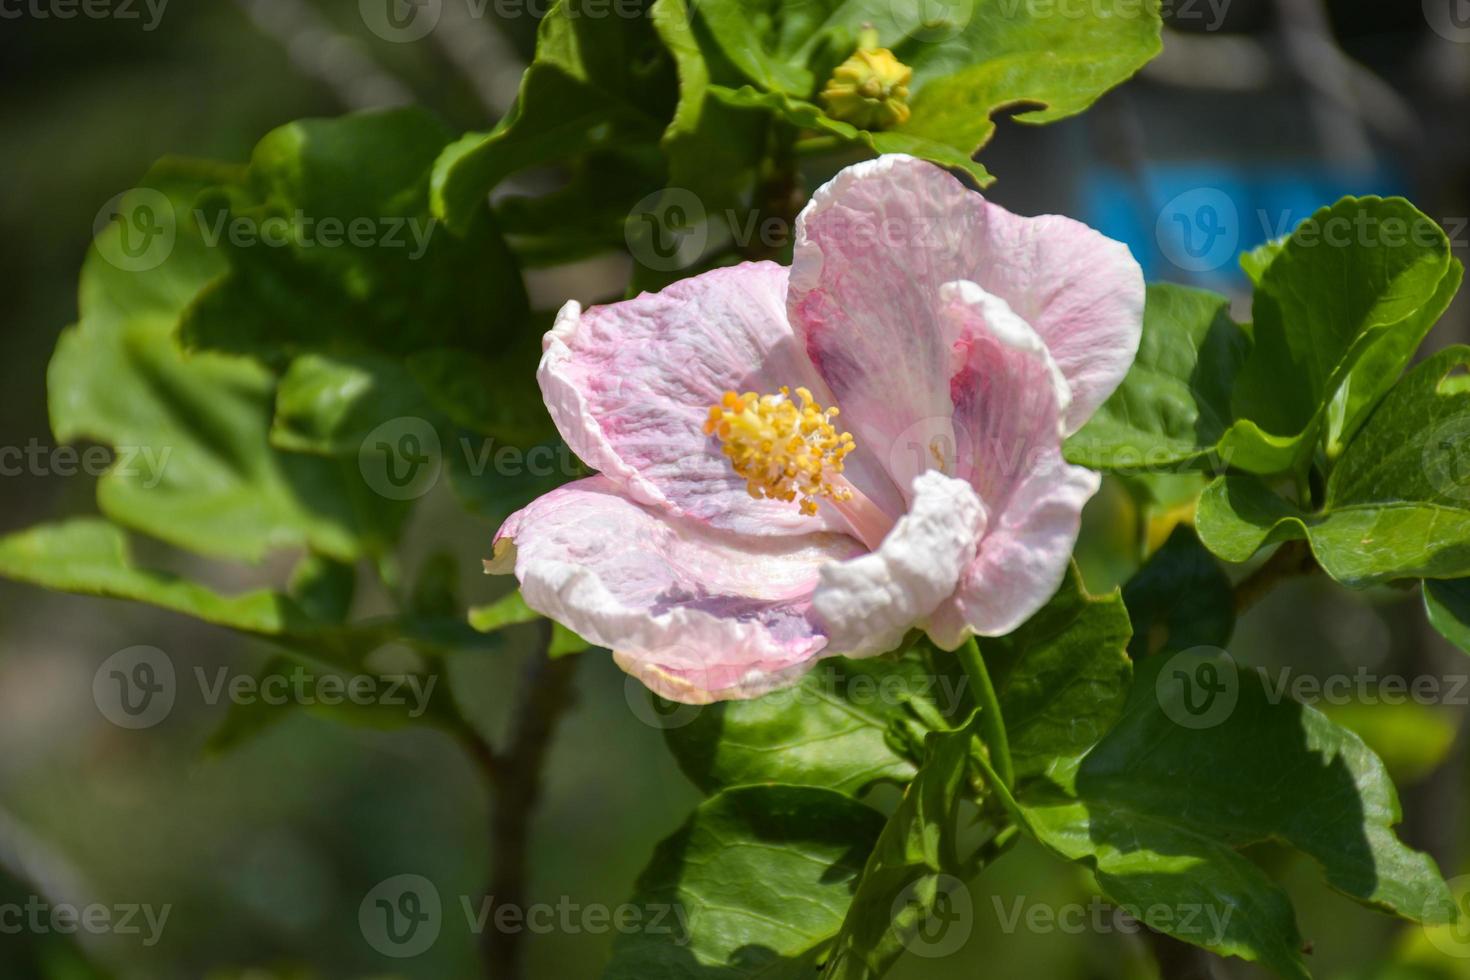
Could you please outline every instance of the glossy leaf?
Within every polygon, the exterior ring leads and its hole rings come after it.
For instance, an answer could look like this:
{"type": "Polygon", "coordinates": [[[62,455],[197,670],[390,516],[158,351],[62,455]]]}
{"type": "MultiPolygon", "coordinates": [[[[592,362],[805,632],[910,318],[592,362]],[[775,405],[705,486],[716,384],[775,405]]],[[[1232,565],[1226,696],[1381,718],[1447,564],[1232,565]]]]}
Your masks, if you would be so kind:
{"type": "Polygon", "coordinates": [[[1135,632],[1128,649],[1133,657],[1184,650],[1197,646],[1225,647],[1229,640],[1235,624],[1234,592],[1228,576],[1199,541],[1192,527],[1178,526],[1167,541],[1123,587],[1123,597],[1135,632]]]}
{"type": "Polygon", "coordinates": [[[646,11],[632,17],[594,6],[597,0],[555,0],[539,23],[534,60],[523,76],[515,105],[489,133],[470,133],[445,148],[433,169],[433,213],[458,233],[468,230],[486,208],[488,193],[506,177],[525,168],[573,157],[596,147],[641,140],[655,143],[669,120],[662,108],[676,89],[672,69],[657,40],[646,11]]]}
{"type": "Polygon", "coordinates": [[[953,874],[960,869],[958,846],[960,807],[968,787],[969,758],[975,738],[968,726],[958,731],[930,734],[925,760],[883,830],[867,862],[852,903],[822,975],[823,980],[865,980],[883,976],[908,945],[927,932],[928,921],[941,904],[953,900],[947,889],[961,886],[953,874]]]}
{"type": "Polygon", "coordinates": [[[1003,638],[981,640],[981,647],[996,677],[997,693],[1005,722],[1017,779],[1047,775],[1089,749],[1113,726],[1122,710],[1130,686],[1131,666],[1126,650],[1131,632],[1127,609],[1118,593],[1099,597],[1088,595],[1074,566],[1056,596],[1020,628],[1003,638]]]}
{"type": "Polygon", "coordinates": [[[1198,521],[1201,538],[1212,551],[1229,561],[1243,562],[1263,546],[1290,539],[1307,539],[1320,565],[1337,580],[1355,588],[1400,578],[1454,578],[1470,575],[1470,470],[1463,456],[1470,445],[1470,385],[1466,384],[1470,347],[1453,347],[1421,363],[1393,389],[1341,457],[1327,482],[1325,504],[1320,513],[1306,513],[1253,477],[1227,477],[1215,482],[1201,498],[1198,521]]]}
{"type": "Polygon", "coordinates": [[[865,860],[884,827],[881,815],[843,794],[816,787],[770,785],[731,788],[700,804],[682,828],[660,844],[638,880],[631,904],[645,912],[647,927],[619,935],[603,980],[648,980],[654,976],[720,980],[755,977],[765,980],[812,980],[820,958],[840,928],[865,860]]]}
{"type": "Polygon", "coordinates": [[[1218,466],[1229,461],[1217,458],[1220,440],[1232,425],[1231,390],[1250,349],[1250,335],[1229,316],[1229,299],[1212,293],[1173,285],[1152,285],[1148,289],[1139,355],[1120,387],[1065,447],[1070,461],[1096,468],[1124,471],[1218,466]]]}
{"type": "Polygon", "coordinates": [[[1350,197],[1321,210],[1297,228],[1260,273],[1252,307],[1254,346],[1236,381],[1231,405],[1239,421],[1227,438],[1237,466],[1258,473],[1286,472],[1305,463],[1321,435],[1332,445],[1345,441],[1402,371],[1428,329],[1437,321],[1457,289],[1461,272],[1451,256],[1448,239],[1438,226],[1402,198],[1350,197]],[[1333,418],[1330,408],[1345,385],[1344,403],[1333,418]]]}
{"type": "Polygon", "coordinates": [[[1296,928],[1287,896],[1235,848],[1272,839],[1314,858],[1332,887],[1363,903],[1421,922],[1452,922],[1457,910],[1431,858],[1403,846],[1392,830],[1401,817],[1397,795],[1380,760],[1354,735],[1311,708],[1270,696],[1260,677],[1219,655],[1209,659],[1191,652],[1141,663],[1126,713],[1116,728],[1081,761],[1066,798],[1040,799],[1023,807],[1025,820],[1038,839],[1064,856],[1093,865],[1103,891],[1156,929],[1213,951],[1263,962],[1283,976],[1306,977],[1296,928]]]}
{"type": "Polygon", "coordinates": [[[366,348],[399,356],[430,347],[456,347],[493,353],[521,331],[529,308],[518,269],[486,207],[452,235],[429,208],[429,173],[451,133],[421,109],[397,109],[291,123],[268,134],[255,147],[244,183],[204,197],[195,208],[197,228],[228,263],[229,270],[189,308],[179,329],[188,346],[246,353],[271,361],[308,349],[366,348]]]}
{"type": "Polygon", "coordinates": [[[301,547],[344,560],[378,552],[396,535],[403,508],[370,492],[356,472],[334,462],[278,452],[267,445],[275,380],[258,363],[210,351],[187,355],[175,341],[177,321],[190,302],[225,269],[187,216],[195,198],[219,175],[201,167],[164,162],[120,204],[120,219],[100,234],[81,274],[81,321],[62,335],[48,372],[52,429],[59,441],[88,439],[114,448],[114,462],[98,482],[98,505],[115,521],[177,545],[207,554],[255,560],[275,549],[301,547]],[[154,266],[131,267],[126,253],[138,221],[151,214],[166,246],[154,266]]]}
{"type": "Polygon", "coordinates": [[[1081,7],[1070,16],[1009,0],[988,0],[938,9],[919,4],[866,0],[790,6],[755,0],[706,0],[695,5],[695,37],[705,37],[754,89],[781,97],[770,105],[796,125],[822,130],[881,152],[906,152],[962,169],[983,184],[992,178],[972,157],[995,133],[994,113],[1008,106],[1026,106],[1016,118],[1031,123],[1050,122],[1082,111],[1107,90],[1125,80],[1158,53],[1160,24],[1155,4],[1141,3],[1127,17],[1081,7]],[[869,133],[827,116],[813,101],[836,65],[856,50],[858,32],[867,23],[877,28],[880,43],[913,69],[910,119],[892,130],[869,133]]]}
{"type": "Polygon", "coordinates": [[[905,783],[915,774],[915,764],[889,744],[889,730],[911,718],[910,703],[930,702],[945,712],[956,710],[964,689],[960,679],[931,671],[920,658],[911,654],[897,661],[880,658],[857,660],[834,658],[822,662],[793,686],[753,700],[724,702],[689,710],[689,720],[665,728],[666,741],[686,775],[706,793],[741,784],[772,782],[822,786],[855,795],[878,780],[905,783]]]}
{"type": "Polygon", "coordinates": [[[1470,654],[1470,578],[1446,581],[1424,581],[1424,601],[1430,622],[1444,637],[1464,651],[1470,654]]]}

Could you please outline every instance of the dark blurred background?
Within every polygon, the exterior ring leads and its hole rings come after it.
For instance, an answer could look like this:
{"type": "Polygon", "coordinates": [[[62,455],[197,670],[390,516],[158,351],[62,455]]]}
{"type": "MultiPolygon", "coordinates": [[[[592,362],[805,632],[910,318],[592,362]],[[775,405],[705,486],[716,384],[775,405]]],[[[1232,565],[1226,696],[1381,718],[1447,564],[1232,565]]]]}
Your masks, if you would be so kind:
{"type": "MultiPolygon", "coordinates": [[[[117,978],[475,977],[475,944],[458,904],[484,887],[486,800],[477,774],[454,742],[428,730],[372,732],[295,711],[231,752],[209,754],[204,745],[226,710],[183,695],[165,724],[137,733],[110,725],[92,701],[92,675],[110,654],[141,643],[167,650],[182,671],[254,668],[269,652],[231,634],[140,606],[47,594],[0,581],[0,902],[143,903],[171,911],[157,943],[147,935],[35,936],[0,928],[0,977],[89,977],[80,956],[117,978]],[[358,906],[378,882],[403,873],[428,877],[445,901],[444,930],[427,953],[402,961],[381,956],[358,927],[358,906]]],[[[990,196],[1021,213],[1068,212],[1130,243],[1149,276],[1249,295],[1234,258],[1345,193],[1403,193],[1446,227],[1464,259],[1470,234],[1470,5],[1460,0],[1173,0],[1164,56],[1081,118],[1040,129],[1006,122],[981,158],[1000,179],[990,196]]],[[[438,28],[412,43],[391,42],[368,29],[357,0],[181,0],[62,20],[51,0],[0,0],[0,160],[0,261],[5,289],[0,302],[0,447],[49,446],[45,368],[58,332],[76,317],[76,276],[100,208],[165,153],[242,161],[267,130],[294,119],[409,101],[432,107],[457,129],[486,129],[509,104],[534,40],[534,18],[472,15],[482,5],[445,0],[438,28]]],[[[1298,581],[1275,593],[1242,624],[1232,648],[1239,661],[1320,676],[1355,672],[1440,678],[1453,703],[1330,707],[1386,756],[1403,791],[1408,842],[1435,853],[1448,877],[1469,872],[1464,676],[1470,663],[1424,627],[1416,593],[1345,594],[1319,581],[1298,581]]],[[[532,896],[551,905],[617,906],[656,841],[674,829],[697,796],[671,762],[637,695],[603,653],[589,654],[578,675],[579,699],[550,752],[547,794],[536,825],[532,896]]],[[[1022,847],[972,886],[973,914],[965,952],[942,959],[907,959],[895,974],[903,980],[985,977],[1123,978],[1152,976],[1146,948],[1130,934],[1003,929],[1015,899],[1056,907],[1090,900],[1086,874],[1022,847]]],[[[1325,893],[1311,863],[1266,855],[1293,889],[1319,977],[1470,978],[1470,941],[1429,936],[1325,893]]],[[[0,478],[0,533],[92,509],[92,479],[22,469],[0,478]]],[[[469,596],[487,600],[495,587],[473,573],[493,531],[444,499],[424,508],[408,538],[415,553],[449,546],[460,559],[469,596]]],[[[1091,590],[1104,591],[1128,575],[1129,496],[1112,487],[1091,506],[1080,554],[1091,590]]],[[[503,723],[522,652],[466,655],[452,666],[475,715],[492,732],[503,723]]],[[[528,936],[533,978],[595,977],[612,935],[577,929],[528,936]]],[[[628,259],[610,256],[532,277],[537,306],[616,296],[626,282],[628,259]]],[[[1470,338],[1462,301],[1432,335],[1427,350],[1470,338]]],[[[1258,975],[1232,962],[1230,976],[1258,975]]]]}

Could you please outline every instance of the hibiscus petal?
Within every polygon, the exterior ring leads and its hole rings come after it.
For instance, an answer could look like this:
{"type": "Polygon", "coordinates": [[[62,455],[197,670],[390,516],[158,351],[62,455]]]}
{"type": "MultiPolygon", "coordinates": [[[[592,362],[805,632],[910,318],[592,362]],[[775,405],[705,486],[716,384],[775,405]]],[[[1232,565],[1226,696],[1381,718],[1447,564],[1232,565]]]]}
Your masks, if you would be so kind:
{"type": "Polygon", "coordinates": [[[968,483],[931,469],[914,479],[912,509],[896,524],[875,552],[838,564],[825,565],[820,571],[820,580],[812,604],[826,628],[831,652],[855,656],[875,655],[895,648],[910,629],[917,626],[953,593],[967,566],[971,564],[986,523],[986,513],[979,497],[968,483]]]}
{"type": "Polygon", "coordinates": [[[951,280],[970,280],[1003,299],[1042,336],[1072,389],[1073,400],[1065,416],[1065,432],[1075,432],[1116,388],[1133,362],[1140,338],[1144,295],[1143,273],[1125,246],[1063,216],[1022,217],[989,203],[942,168],[904,155],[889,155],[846,169],[817,192],[799,217],[788,307],[811,357],[851,416],[894,411],[916,425],[934,405],[910,393],[894,404],[893,386],[918,387],[942,364],[946,335],[929,312],[940,285],[951,280]]]}
{"type": "Polygon", "coordinates": [[[971,633],[992,636],[1011,632],[1044,605],[1061,585],[1077,538],[1083,506],[1099,488],[1100,476],[1089,470],[1068,465],[1060,453],[1063,418],[1069,398],[1068,386],[1039,335],[1001,299],[989,294],[972,282],[957,282],[943,286],[946,315],[958,324],[965,361],[950,385],[956,404],[956,428],[961,432],[960,472],[975,485],[990,515],[986,533],[954,596],[932,616],[928,632],[941,645],[952,649],[971,633]]]}
{"type": "MultiPolygon", "coordinates": [[[[773,393],[783,386],[810,388],[825,405],[833,400],[794,337],[783,308],[788,271],[773,263],[763,262],[718,269],[625,302],[583,310],[574,302],[564,307],[546,338],[538,377],[550,415],[573,452],[639,502],[743,534],[784,535],[843,529],[842,519],[829,509],[813,519],[787,503],[752,499],[715,442],[702,431],[709,409],[728,390],[773,393]]],[[[853,480],[880,497],[885,490],[865,477],[862,460],[849,460],[853,480]]],[[[886,498],[897,499],[890,485],[886,498]]]]}
{"type": "Polygon", "coordinates": [[[732,696],[724,691],[754,686],[759,677],[800,667],[826,646],[827,638],[809,611],[821,566],[860,554],[863,546],[847,536],[823,533],[800,536],[739,537],[675,518],[627,499],[609,478],[594,477],[553,490],[511,517],[497,534],[495,572],[512,561],[526,604],[596,644],[612,648],[625,668],[641,677],[677,673],[687,684],[679,700],[732,696]]]}

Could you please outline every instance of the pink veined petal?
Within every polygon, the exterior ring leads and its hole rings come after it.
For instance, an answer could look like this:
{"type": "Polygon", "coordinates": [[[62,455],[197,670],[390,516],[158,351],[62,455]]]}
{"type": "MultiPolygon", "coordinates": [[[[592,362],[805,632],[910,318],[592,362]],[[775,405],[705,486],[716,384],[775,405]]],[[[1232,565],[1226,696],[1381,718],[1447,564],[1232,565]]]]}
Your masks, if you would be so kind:
{"type": "Polygon", "coordinates": [[[793,665],[771,664],[712,665],[704,668],[687,668],[661,665],[614,651],[614,659],[623,670],[640,681],[647,688],[665,699],[686,704],[702,705],[717,701],[753,699],[795,682],[819,661],[815,656],[793,665]]]}
{"type": "Polygon", "coordinates": [[[818,655],[828,640],[809,610],[821,566],[862,553],[862,545],[843,535],[738,536],[670,516],[625,498],[611,481],[599,475],[547,493],[508,519],[497,535],[493,571],[505,571],[512,562],[526,604],[596,644],[614,649],[624,667],[642,678],[660,672],[704,679],[720,687],[685,688],[679,700],[733,696],[723,691],[751,684],[751,678],[793,669],[818,655]]]}
{"type": "Polygon", "coordinates": [[[950,278],[951,256],[964,248],[966,220],[953,221],[941,212],[953,204],[934,195],[945,189],[928,181],[901,188],[881,176],[898,158],[890,156],[844,169],[817,191],[798,219],[795,252],[787,301],[790,316],[813,363],[837,397],[843,425],[886,466],[895,484],[907,491],[918,474],[940,465],[929,448],[954,445],[947,383],[954,370],[954,336],[938,313],[937,286],[950,278]],[[944,246],[920,245],[932,235],[944,246]]]}
{"type": "MultiPolygon", "coordinates": [[[[709,409],[728,390],[774,393],[783,386],[807,386],[825,406],[833,401],[789,327],[784,308],[787,270],[773,263],[763,262],[718,269],[628,301],[583,310],[574,302],[564,307],[546,338],[538,377],[549,412],[573,452],[636,500],[715,527],[753,535],[785,535],[844,529],[844,521],[828,508],[812,519],[788,503],[752,499],[716,443],[702,431],[709,409]]],[[[855,455],[848,460],[852,481],[880,499],[897,500],[897,491],[855,455]]]]}
{"type": "Polygon", "coordinates": [[[986,524],[985,507],[969,483],[931,469],[914,479],[912,508],[893,528],[875,552],[844,562],[823,566],[812,604],[829,634],[829,651],[857,657],[880,654],[896,647],[910,629],[923,625],[925,618],[953,593],[967,567],[973,562],[986,524]]]}
{"type": "MultiPolygon", "coordinates": [[[[799,217],[788,307],[810,355],[845,407],[855,394],[850,414],[888,413],[943,439],[942,426],[925,415],[935,406],[911,393],[895,404],[880,397],[884,375],[910,387],[938,370],[947,338],[928,312],[941,284],[969,279],[1004,300],[1042,337],[1072,389],[1072,402],[1065,416],[1065,432],[1075,432],[1116,388],[1134,360],[1141,332],[1144,291],[1143,274],[1126,247],[1069,218],[1052,215],[1023,218],[989,202],[938,166],[903,155],[888,155],[846,169],[817,192],[799,217]],[[914,345],[909,353],[894,353],[905,344],[914,345]]],[[[857,426],[885,433],[884,423],[864,420],[857,426]]]]}
{"type": "Polygon", "coordinates": [[[943,287],[947,315],[960,324],[965,363],[950,384],[956,407],[956,426],[961,432],[960,471],[974,484],[990,515],[985,534],[954,595],[930,618],[929,633],[942,647],[954,648],[969,634],[1004,635],[1023,623],[1054,595],[1064,576],[1077,539],[1083,506],[1099,488],[1100,476],[1089,470],[1068,465],[1061,455],[1063,417],[1069,398],[1068,386],[1039,335],[1003,301],[970,282],[956,282],[943,287]]]}

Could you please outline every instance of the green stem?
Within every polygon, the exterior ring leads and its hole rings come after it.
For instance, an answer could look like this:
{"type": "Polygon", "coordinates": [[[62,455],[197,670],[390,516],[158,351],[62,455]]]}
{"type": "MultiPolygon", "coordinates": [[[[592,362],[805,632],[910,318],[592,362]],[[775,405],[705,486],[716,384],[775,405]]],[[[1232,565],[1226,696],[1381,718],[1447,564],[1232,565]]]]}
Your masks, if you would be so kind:
{"type": "Polygon", "coordinates": [[[974,689],[974,698],[981,711],[978,720],[978,734],[988,751],[993,765],[1006,788],[1014,786],[1014,772],[1004,720],[1000,710],[998,699],[982,654],[974,637],[970,637],[956,652],[974,689]]]}

